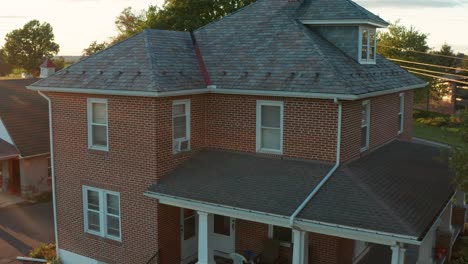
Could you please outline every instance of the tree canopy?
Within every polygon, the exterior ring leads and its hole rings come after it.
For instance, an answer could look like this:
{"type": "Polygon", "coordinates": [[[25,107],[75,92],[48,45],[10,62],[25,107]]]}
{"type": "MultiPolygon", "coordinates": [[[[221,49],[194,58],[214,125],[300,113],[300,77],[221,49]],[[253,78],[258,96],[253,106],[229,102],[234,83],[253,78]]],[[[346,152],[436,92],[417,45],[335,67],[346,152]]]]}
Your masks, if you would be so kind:
{"type": "Polygon", "coordinates": [[[0,49],[0,76],[3,76],[8,74],[11,73],[12,70],[12,66],[9,64],[8,64],[6,56],[4,51],[2,50],[4,49],[0,49]]]}
{"type": "Polygon", "coordinates": [[[53,30],[50,24],[45,22],[41,23],[37,20],[32,20],[19,29],[16,29],[7,34],[5,38],[5,43],[3,48],[8,62],[15,67],[23,68],[25,70],[31,73],[37,73],[39,69],[39,66],[45,58],[50,58],[57,54],[59,50],[59,45],[54,42],[54,37],[53,30]]]}
{"type": "Polygon", "coordinates": [[[103,50],[109,45],[107,42],[98,43],[97,41],[93,41],[89,46],[82,51],[82,58],[86,57],[103,50]]]}

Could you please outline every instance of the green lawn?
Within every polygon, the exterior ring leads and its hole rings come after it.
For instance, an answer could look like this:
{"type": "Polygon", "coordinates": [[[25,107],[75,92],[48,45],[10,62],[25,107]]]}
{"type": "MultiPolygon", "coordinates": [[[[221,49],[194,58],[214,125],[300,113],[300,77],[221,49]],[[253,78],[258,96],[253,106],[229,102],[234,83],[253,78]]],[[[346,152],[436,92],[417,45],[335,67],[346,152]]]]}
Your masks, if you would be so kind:
{"type": "Polygon", "coordinates": [[[463,145],[462,141],[458,133],[458,128],[436,127],[427,125],[416,122],[413,122],[413,136],[416,137],[441,143],[460,146],[463,145]]]}

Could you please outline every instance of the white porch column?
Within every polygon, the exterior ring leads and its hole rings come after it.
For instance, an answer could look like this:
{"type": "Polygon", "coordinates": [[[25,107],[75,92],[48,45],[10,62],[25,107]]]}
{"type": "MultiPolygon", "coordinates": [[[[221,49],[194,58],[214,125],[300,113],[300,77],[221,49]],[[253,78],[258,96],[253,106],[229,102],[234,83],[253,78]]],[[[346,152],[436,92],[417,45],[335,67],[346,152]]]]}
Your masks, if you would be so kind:
{"type": "Polygon", "coordinates": [[[466,205],[465,197],[465,193],[460,191],[457,191],[456,194],[456,201],[455,205],[456,207],[460,207],[464,208],[466,205]]]}
{"type": "Polygon", "coordinates": [[[405,258],[406,248],[404,247],[400,247],[399,262],[399,264],[404,264],[405,262],[405,258]]]}
{"type": "Polygon", "coordinates": [[[452,212],[453,206],[451,202],[447,207],[441,218],[441,223],[439,229],[439,231],[444,232],[453,233],[452,230],[452,212]]]}
{"type": "Polygon", "coordinates": [[[308,237],[308,233],[304,231],[294,230],[293,228],[293,264],[308,264],[308,244],[309,240],[308,237]]]}
{"type": "Polygon", "coordinates": [[[213,253],[212,243],[211,239],[211,235],[213,232],[213,215],[205,212],[197,211],[199,217],[198,218],[199,229],[198,230],[198,260],[197,264],[215,264],[213,253]]]}
{"type": "Polygon", "coordinates": [[[391,246],[392,253],[391,264],[399,264],[400,258],[400,247],[397,243],[396,245],[391,246]]]}

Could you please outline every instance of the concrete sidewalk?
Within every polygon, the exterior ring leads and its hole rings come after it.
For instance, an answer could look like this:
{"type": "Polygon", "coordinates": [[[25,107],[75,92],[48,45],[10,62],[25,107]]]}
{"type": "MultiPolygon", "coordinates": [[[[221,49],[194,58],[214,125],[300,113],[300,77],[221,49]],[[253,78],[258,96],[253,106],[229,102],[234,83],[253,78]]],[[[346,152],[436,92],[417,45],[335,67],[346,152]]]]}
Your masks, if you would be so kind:
{"type": "Polygon", "coordinates": [[[18,195],[15,195],[5,192],[0,192],[0,208],[2,208],[26,202],[27,201],[18,195]]]}

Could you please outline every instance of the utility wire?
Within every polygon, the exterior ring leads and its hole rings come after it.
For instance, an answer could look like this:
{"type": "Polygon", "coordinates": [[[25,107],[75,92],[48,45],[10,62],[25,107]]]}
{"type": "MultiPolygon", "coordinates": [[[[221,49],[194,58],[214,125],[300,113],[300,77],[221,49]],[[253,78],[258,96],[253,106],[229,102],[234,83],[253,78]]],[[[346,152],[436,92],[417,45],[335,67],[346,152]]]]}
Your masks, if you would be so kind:
{"type": "Polygon", "coordinates": [[[408,71],[408,72],[424,76],[431,77],[435,78],[452,82],[468,85],[468,82],[461,81],[455,80],[448,78],[438,76],[424,73],[413,71],[409,70],[411,71],[408,71]]]}
{"type": "Polygon", "coordinates": [[[450,69],[459,71],[463,71],[468,72],[468,69],[457,68],[453,67],[442,66],[440,65],[430,64],[417,62],[404,60],[390,58],[386,58],[391,61],[402,62],[412,64],[422,65],[424,66],[435,67],[439,68],[450,69]]]}
{"type": "Polygon", "coordinates": [[[455,74],[446,73],[444,72],[434,71],[423,69],[411,67],[403,66],[399,66],[402,68],[410,70],[416,70],[426,72],[438,74],[440,74],[452,76],[459,77],[464,79],[468,79],[468,76],[461,75],[455,74]]]}
{"type": "Polygon", "coordinates": [[[459,60],[463,60],[468,61],[468,58],[461,58],[456,56],[452,56],[439,54],[435,54],[426,52],[411,50],[408,49],[395,47],[383,45],[378,45],[378,47],[383,47],[387,48],[396,49],[408,52],[423,54],[433,56],[437,56],[442,57],[451,58],[459,60]]]}

